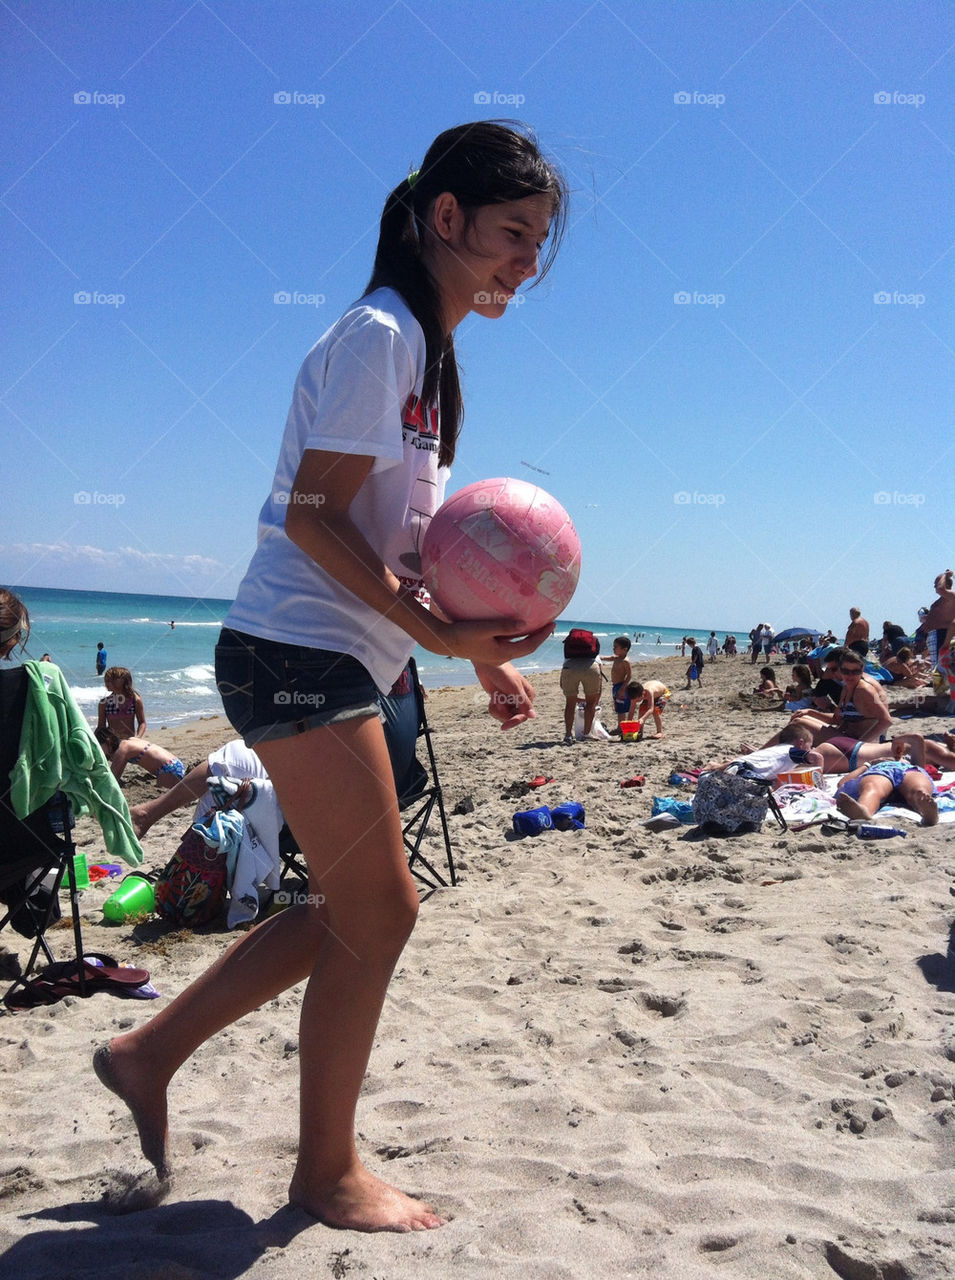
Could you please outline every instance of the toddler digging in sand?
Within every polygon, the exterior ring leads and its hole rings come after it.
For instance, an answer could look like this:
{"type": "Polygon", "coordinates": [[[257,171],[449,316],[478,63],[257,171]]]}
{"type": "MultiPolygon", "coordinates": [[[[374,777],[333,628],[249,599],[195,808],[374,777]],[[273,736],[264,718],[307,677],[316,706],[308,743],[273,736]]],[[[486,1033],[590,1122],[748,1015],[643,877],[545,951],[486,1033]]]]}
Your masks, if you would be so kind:
{"type": "Polygon", "coordinates": [[[215,650],[217,684],[231,723],[261,759],[311,873],[309,905],[294,905],[251,930],[154,1019],[96,1052],[94,1065],[101,1081],[127,1102],[137,1126],[143,1151],[162,1178],[168,1174],[166,1089],[174,1073],[206,1038],[306,978],[300,1029],[300,1141],[289,1201],[329,1225],[364,1230],[418,1231],[443,1224],[434,1210],[375,1177],[360,1161],[353,1136],[356,1105],[391,973],[416,920],[418,897],[405,857],[394,785],[376,700],[401,673],[416,642],[433,652],[468,658],[490,699],[489,712],[507,729],[533,716],[534,691],[508,661],[534,652],[553,627],[514,640],[515,623],[444,621],[419,603],[421,537],[440,500],[462,414],[452,337],[453,329],[469,312],[500,318],[520,285],[539,273],[539,252],[555,226],[545,268],[556,249],[566,210],[566,186],[527,134],[497,123],[474,122],[446,131],[434,141],[419,171],[401,182],[387,198],[369,291],[313,347],[299,374],[271,493],[260,514],[258,546],[215,650]]]}

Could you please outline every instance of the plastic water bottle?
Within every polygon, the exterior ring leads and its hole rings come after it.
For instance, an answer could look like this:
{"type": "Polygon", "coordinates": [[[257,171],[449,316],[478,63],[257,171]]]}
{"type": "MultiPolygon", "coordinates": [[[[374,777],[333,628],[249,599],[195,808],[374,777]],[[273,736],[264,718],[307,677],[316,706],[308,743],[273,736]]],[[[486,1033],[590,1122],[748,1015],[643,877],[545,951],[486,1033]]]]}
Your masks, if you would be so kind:
{"type": "Polygon", "coordinates": [[[896,836],[906,836],[907,832],[902,829],[894,827],[885,827],[874,825],[864,824],[857,828],[856,833],[859,838],[866,839],[884,839],[896,836]]]}

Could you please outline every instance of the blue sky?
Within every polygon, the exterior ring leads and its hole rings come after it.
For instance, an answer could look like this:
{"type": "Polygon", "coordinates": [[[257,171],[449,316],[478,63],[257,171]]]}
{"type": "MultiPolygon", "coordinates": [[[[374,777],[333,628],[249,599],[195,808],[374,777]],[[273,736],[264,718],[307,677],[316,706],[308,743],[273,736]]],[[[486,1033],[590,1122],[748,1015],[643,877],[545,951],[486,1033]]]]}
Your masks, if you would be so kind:
{"type": "Polygon", "coordinates": [[[1,150],[4,330],[1,582],[48,586],[230,596],[252,552],[257,512],[268,489],[294,378],[305,352],[367,282],[384,197],[446,126],[498,115],[530,122],[574,189],[569,232],[552,273],[496,323],[469,316],[456,334],[468,409],[453,486],[504,473],[537,480],[567,506],[582,536],[583,572],[572,616],[747,628],[759,620],[843,628],[849,604],[912,626],[937,572],[952,565],[952,8],[940,3],[483,2],[229,3],[184,0],[67,4],[11,1],[0,8],[6,69],[1,150]]]}

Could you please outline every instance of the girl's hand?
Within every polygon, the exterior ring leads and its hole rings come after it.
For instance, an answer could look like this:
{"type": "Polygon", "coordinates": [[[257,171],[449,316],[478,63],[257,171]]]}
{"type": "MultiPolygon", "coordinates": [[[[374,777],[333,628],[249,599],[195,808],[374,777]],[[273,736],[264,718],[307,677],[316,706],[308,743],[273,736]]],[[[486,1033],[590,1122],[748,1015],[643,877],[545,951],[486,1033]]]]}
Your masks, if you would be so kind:
{"type": "Polygon", "coordinates": [[[445,652],[456,658],[464,658],[482,666],[499,667],[511,661],[528,655],[538,648],[554,631],[554,624],[550,623],[531,633],[517,634],[520,624],[517,620],[500,619],[488,621],[465,621],[441,624],[440,643],[444,648],[426,645],[437,652],[445,652]]]}
{"type": "Polygon", "coordinates": [[[475,662],[473,667],[481,685],[490,695],[488,709],[491,716],[500,721],[502,730],[510,729],[537,715],[533,705],[535,694],[534,687],[512,665],[492,666],[475,662]]]}

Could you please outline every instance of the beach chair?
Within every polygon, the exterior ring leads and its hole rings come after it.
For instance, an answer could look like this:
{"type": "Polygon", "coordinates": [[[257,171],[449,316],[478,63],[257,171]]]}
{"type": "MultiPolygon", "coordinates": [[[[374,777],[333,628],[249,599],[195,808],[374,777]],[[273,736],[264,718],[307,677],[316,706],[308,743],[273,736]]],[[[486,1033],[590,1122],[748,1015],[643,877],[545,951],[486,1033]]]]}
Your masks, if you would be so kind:
{"type": "MultiPolygon", "coordinates": [[[[456,874],[450,835],[423,692],[413,658],[408,663],[411,687],[410,700],[392,717],[391,712],[397,703],[385,706],[386,730],[398,794],[403,839],[408,856],[409,869],[416,880],[423,901],[439,888],[457,885],[456,874]],[[425,846],[425,839],[435,811],[438,817],[444,855],[439,859],[425,846]],[[427,767],[420,760],[415,749],[423,740],[427,767]]],[[[303,884],[307,892],[308,875],[304,860],[289,829],[285,827],[280,838],[280,850],[283,877],[287,876],[294,882],[297,892],[303,884]]]]}
{"type": "Polygon", "coordinates": [[[7,927],[34,941],[27,963],[4,996],[5,1002],[13,991],[25,984],[35,970],[41,956],[47,964],[55,961],[45,934],[60,918],[59,891],[65,875],[69,886],[74,956],[78,977],[77,994],[86,995],[85,970],[79,959],[84,955],[74,863],[76,851],[72,835],[74,820],[68,796],[59,791],[43,806],[22,819],[17,816],[10,801],[10,773],[18,759],[27,688],[26,674],[22,666],[0,671],[0,911],[0,934],[7,927]]]}
{"type": "Polygon", "coordinates": [[[428,761],[427,769],[415,758],[418,768],[414,781],[399,796],[399,807],[402,812],[403,839],[409,855],[409,869],[426,891],[424,897],[429,896],[437,887],[456,886],[456,873],[442,790],[435,757],[430,727],[426,716],[424,696],[413,657],[409,663],[417,712],[417,743],[423,739],[428,761]],[[422,854],[422,845],[435,809],[438,814],[443,841],[447,878],[422,854]],[[407,810],[414,810],[408,817],[407,810]]]}

